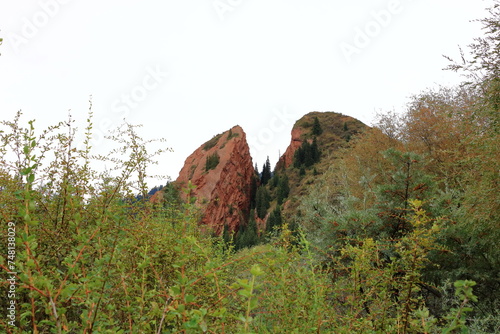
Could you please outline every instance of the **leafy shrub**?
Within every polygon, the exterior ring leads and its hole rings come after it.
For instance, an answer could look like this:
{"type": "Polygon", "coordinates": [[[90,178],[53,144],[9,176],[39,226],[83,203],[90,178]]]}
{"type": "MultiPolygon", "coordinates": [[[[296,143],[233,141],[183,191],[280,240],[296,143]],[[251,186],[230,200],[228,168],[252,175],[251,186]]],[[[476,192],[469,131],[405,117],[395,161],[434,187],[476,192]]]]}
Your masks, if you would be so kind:
{"type": "Polygon", "coordinates": [[[218,142],[220,138],[221,138],[223,134],[218,134],[204,144],[203,147],[204,150],[207,151],[214,147],[218,142]]]}
{"type": "Polygon", "coordinates": [[[220,158],[216,151],[214,154],[207,156],[206,161],[205,167],[205,171],[208,171],[216,168],[220,161],[220,158]]]}

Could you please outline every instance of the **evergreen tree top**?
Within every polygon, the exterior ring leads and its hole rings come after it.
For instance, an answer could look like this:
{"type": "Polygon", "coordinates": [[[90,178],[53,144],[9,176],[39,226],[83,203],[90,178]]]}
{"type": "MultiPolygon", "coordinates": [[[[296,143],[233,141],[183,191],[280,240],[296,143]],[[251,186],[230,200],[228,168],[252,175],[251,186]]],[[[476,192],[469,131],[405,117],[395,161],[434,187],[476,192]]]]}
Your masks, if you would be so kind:
{"type": "Polygon", "coordinates": [[[314,121],[312,129],[312,135],[317,136],[317,135],[321,135],[323,131],[319,121],[318,117],[314,117],[314,121]]]}

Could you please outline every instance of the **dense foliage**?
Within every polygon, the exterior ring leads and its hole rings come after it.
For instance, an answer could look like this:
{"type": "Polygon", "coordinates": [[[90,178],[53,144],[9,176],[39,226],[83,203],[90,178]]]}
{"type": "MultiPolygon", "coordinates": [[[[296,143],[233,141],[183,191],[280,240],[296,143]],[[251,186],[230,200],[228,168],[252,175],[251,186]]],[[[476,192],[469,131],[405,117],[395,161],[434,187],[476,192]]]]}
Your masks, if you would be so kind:
{"type": "MultiPolygon", "coordinates": [[[[413,96],[406,111],[401,114],[391,112],[379,115],[375,127],[358,136],[337,154],[336,161],[315,183],[308,196],[302,199],[297,220],[301,223],[317,253],[318,260],[331,270],[331,278],[337,282],[355,269],[362,278],[358,286],[364,304],[363,319],[370,318],[374,312],[369,307],[375,302],[368,299],[369,293],[378,291],[385,273],[389,270],[394,284],[403,277],[415,281],[404,299],[403,289],[394,287],[384,290],[400,303],[412,300],[413,305],[406,305],[418,315],[422,306],[426,307],[425,315],[436,317],[438,324],[447,317],[450,283],[459,280],[476,281],[474,290],[478,297],[473,310],[467,317],[467,323],[474,333],[494,333],[500,331],[500,317],[498,313],[500,297],[500,255],[497,244],[500,239],[500,143],[498,98],[499,32],[500,5],[490,9],[491,17],[482,21],[488,34],[471,45],[472,61],[462,54],[462,63],[453,63],[450,69],[464,72],[468,80],[461,86],[452,88],[442,87],[413,96]],[[429,230],[433,233],[418,241],[418,247],[426,248],[414,252],[414,260],[421,259],[409,266],[419,271],[412,274],[406,269],[394,268],[411,247],[408,238],[423,237],[429,230]],[[415,208],[424,212],[418,222],[428,224],[421,232],[414,223],[415,208]],[[362,269],[356,268],[357,261],[368,261],[362,269]],[[343,272],[338,269],[346,261],[349,265],[343,272]],[[402,242],[409,244],[401,249],[402,242]],[[346,256],[346,249],[353,252],[346,256]]],[[[413,328],[407,311],[401,311],[403,332],[420,332],[413,328]]],[[[385,297],[377,295],[376,301],[381,302],[385,297]]],[[[379,315],[377,321],[385,318],[379,315]]]]}
{"type": "Polygon", "coordinates": [[[316,163],[320,160],[321,154],[317,143],[316,136],[310,144],[307,140],[303,142],[301,146],[295,151],[294,156],[293,163],[294,167],[298,168],[305,167],[310,167],[316,163]]]}
{"type": "MultiPolygon", "coordinates": [[[[483,20],[487,35],[471,45],[472,60],[450,66],[452,70],[465,71],[469,81],[461,87],[430,90],[413,97],[404,114],[380,114],[376,126],[352,137],[355,125],[343,122],[338,130],[344,140],[335,157],[319,155],[321,147],[316,138],[328,136],[328,125],[313,118],[310,141],[305,140],[291,167],[271,173],[269,160],[256,175],[252,188],[255,195],[248,224],[235,231],[224,230],[223,236],[214,236],[198,226],[200,216],[189,197],[184,203],[172,184],[147,190],[148,167],[163,150],[148,153],[152,141],[140,138],[136,127],[125,123],[107,137],[116,147],[106,156],[92,156],[92,111],[81,137],[71,118],[40,132],[31,120],[24,126],[21,112],[11,121],[0,122],[0,216],[4,229],[15,225],[15,239],[0,243],[0,269],[15,282],[15,296],[0,294],[1,305],[15,304],[14,320],[0,316],[0,331],[7,333],[472,333],[500,332],[500,252],[497,246],[500,235],[500,158],[498,48],[500,41],[499,6],[490,9],[491,18],[483,20]],[[306,178],[307,174],[307,193],[294,191],[297,184],[306,178]],[[301,203],[295,214],[290,215],[291,199],[301,203]],[[100,172],[93,166],[104,162],[113,168],[100,172]],[[149,200],[160,190],[163,201],[149,200]]],[[[207,158],[207,170],[216,167],[219,157],[207,158]]],[[[205,144],[206,151],[218,143],[220,134],[205,144]]],[[[4,291],[13,291],[9,279],[0,281],[4,291]]]]}

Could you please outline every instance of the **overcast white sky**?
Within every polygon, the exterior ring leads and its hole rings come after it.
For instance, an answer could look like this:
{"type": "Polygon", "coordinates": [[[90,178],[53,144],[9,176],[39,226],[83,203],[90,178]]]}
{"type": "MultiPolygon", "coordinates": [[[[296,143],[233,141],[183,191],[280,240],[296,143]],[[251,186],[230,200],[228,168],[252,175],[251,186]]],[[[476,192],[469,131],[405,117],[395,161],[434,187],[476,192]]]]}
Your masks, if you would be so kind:
{"type": "Polygon", "coordinates": [[[481,35],[480,24],[471,20],[485,17],[489,0],[371,0],[345,1],[323,0],[149,0],[143,1],[121,0],[64,0],[14,1],[0,0],[0,36],[5,39],[0,51],[0,114],[2,119],[11,119],[20,108],[27,119],[36,119],[38,129],[65,119],[69,110],[83,127],[91,94],[95,116],[95,145],[98,153],[104,153],[110,148],[99,138],[108,128],[117,126],[125,116],[129,123],[145,125],[140,133],[149,138],[164,137],[174,152],[165,154],[153,172],[176,178],[187,156],[205,141],[237,124],[241,125],[247,134],[253,158],[260,168],[269,154],[273,166],[290,141],[290,131],[295,120],[311,111],[334,111],[349,115],[370,125],[377,110],[402,110],[410,95],[418,93],[426,88],[457,83],[459,76],[442,70],[447,64],[443,54],[458,58],[458,45],[465,46],[481,35]]]}

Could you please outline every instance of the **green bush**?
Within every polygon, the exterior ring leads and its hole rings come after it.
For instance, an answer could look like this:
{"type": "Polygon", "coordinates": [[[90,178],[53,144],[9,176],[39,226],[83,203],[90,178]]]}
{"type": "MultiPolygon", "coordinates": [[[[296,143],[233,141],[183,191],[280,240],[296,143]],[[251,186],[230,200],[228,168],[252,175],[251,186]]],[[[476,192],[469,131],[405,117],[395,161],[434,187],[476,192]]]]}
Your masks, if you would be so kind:
{"type": "Polygon", "coordinates": [[[223,134],[220,134],[216,135],[211,139],[204,144],[203,147],[204,150],[207,151],[214,147],[218,142],[220,138],[221,138],[223,134]]]}
{"type": "Polygon", "coordinates": [[[205,171],[208,171],[216,168],[220,161],[220,158],[216,151],[214,154],[207,156],[206,161],[205,167],[205,171]]]}

